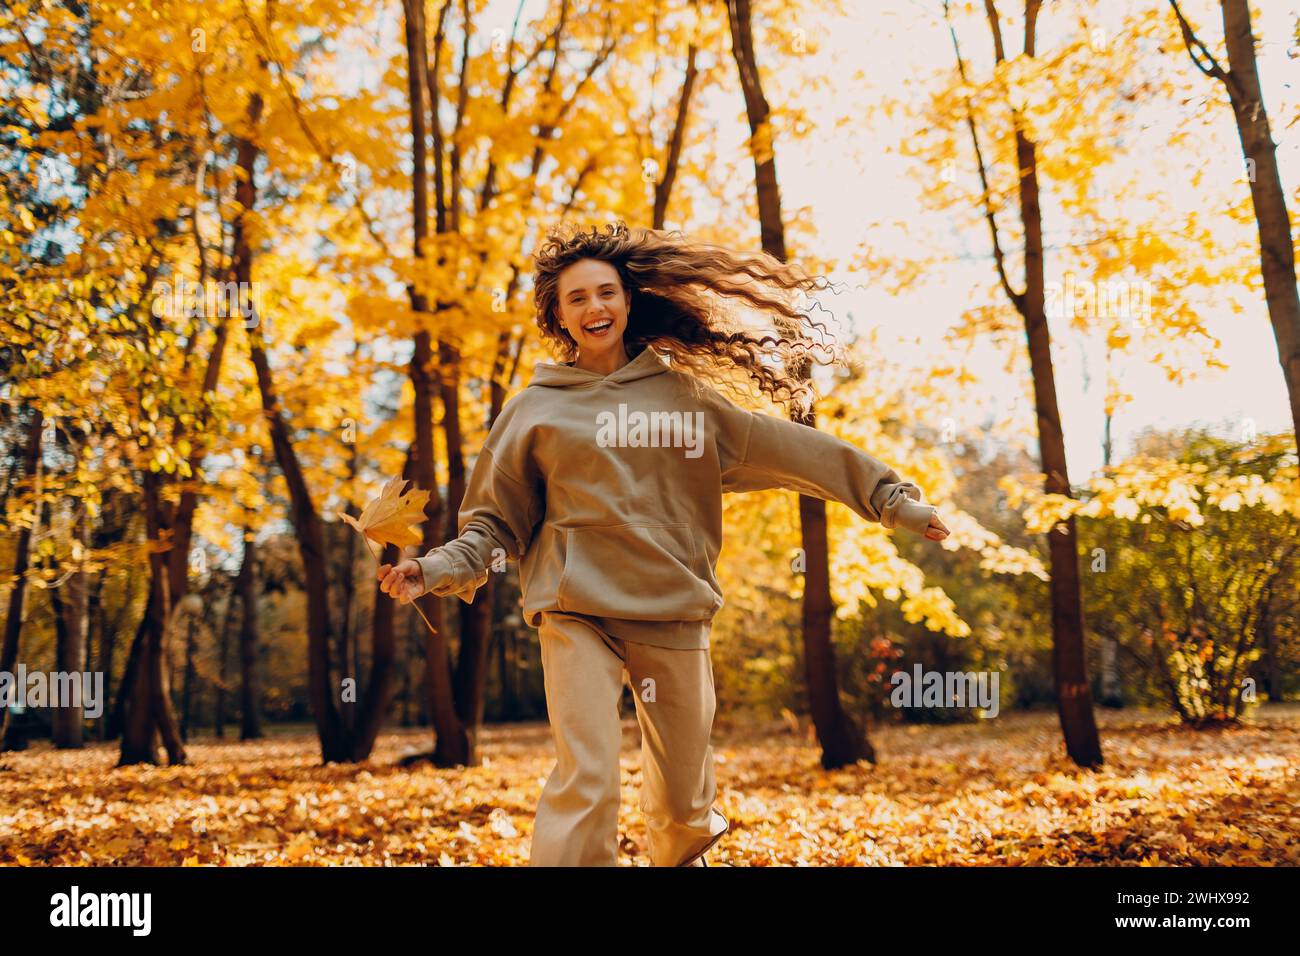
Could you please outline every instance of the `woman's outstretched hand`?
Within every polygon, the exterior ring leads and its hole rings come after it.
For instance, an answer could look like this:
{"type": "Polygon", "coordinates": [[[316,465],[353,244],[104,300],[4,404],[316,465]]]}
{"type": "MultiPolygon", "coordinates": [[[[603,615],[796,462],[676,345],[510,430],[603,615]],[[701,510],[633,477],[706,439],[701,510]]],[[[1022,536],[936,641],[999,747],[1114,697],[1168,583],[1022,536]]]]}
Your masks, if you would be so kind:
{"type": "Polygon", "coordinates": [[[420,564],[412,559],[405,559],[393,566],[385,564],[378,568],[377,574],[382,592],[398,599],[400,603],[406,604],[425,593],[423,574],[420,564]]]}
{"type": "Polygon", "coordinates": [[[937,512],[932,514],[930,522],[925,532],[925,537],[931,540],[937,541],[941,541],[950,535],[949,531],[939,518],[937,512]]]}

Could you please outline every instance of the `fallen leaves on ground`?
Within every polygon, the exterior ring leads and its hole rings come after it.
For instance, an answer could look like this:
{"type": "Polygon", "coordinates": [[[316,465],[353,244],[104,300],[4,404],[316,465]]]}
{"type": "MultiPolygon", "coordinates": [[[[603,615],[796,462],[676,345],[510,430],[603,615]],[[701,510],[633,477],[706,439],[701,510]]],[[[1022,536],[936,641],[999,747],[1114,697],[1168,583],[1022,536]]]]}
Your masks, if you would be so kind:
{"type": "MultiPolygon", "coordinates": [[[[1106,764],[1098,771],[1080,770],[1065,758],[1055,714],[1009,715],[967,726],[884,726],[871,733],[880,760],[826,772],[806,735],[783,724],[716,726],[713,739],[719,804],[733,829],[709,855],[711,865],[1300,865],[1300,707],[1279,705],[1261,710],[1246,726],[1198,733],[1150,713],[1098,712],[1106,764]]],[[[382,735],[371,759],[363,764],[320,766],[315,736],[299,734],[243,743],[200,738],[188,743],[189,766],[116,768],[117,746],[97,743],[78,751],[56,751],[43,742],[26,751],[0,755],[0,863],[15,865],[525,865],[537,799],[555,758],[548,726],[534,723],[488,726],[481,735],[483,764],[469,768],[398,767],[401,756],[430,747],[429,730],[399,730],[382,735]]],[[[620,864],[649,866],[639,798],[638,729],[632,718],[624,722],[620,864]]]]}

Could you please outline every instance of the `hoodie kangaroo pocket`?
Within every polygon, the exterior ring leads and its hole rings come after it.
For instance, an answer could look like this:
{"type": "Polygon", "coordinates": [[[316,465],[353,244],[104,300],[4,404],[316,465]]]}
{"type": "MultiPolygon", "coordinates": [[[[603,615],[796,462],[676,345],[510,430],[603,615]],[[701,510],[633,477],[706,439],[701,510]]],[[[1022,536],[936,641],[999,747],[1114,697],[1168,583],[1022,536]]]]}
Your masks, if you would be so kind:
{"type": "Polygon", "coordinates": [[[560,610],[606,617],[645,620],[698,620],[710,618],[723,604],[698,567],[693,533],[689,524],[629,524],[567,528],[564,569],[557,589],[556,602],[560,610]]]}

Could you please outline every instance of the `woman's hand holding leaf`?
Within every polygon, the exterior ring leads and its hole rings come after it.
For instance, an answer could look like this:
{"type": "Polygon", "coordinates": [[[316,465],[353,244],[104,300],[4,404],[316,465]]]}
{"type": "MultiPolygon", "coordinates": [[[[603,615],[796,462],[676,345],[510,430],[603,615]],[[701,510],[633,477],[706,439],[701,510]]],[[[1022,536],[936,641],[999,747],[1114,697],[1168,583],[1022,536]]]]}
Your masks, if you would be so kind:
{"type": "MultiPolygon", "coordinates": [[[[369,503],[357,519],[343,513],[335,513],[360,533],[369,550],[378,559],[385,544],[401,547],[421,544],[421,537],[414,527],[426,518],[424,511],[430,492],[414,489],[402,494],[407,480],[395,477],[386,483],[379,497],[369,503]]],[[[421,567],[414,559],[404,559],[394,566],[381,565],[377,572],[381,590],[405,605],[427,592],[421,567]]],[[[437,633],[417,604],[416,609],[432,632],[437,633]]]]}
{"type": "Polygon", "coordinates": [[[406,604],[424,594],[428,589],[425,585],[422,569],[418,562],[412,559],[406,559],[394,566],[385,564],[378,568],[378,578],[382,592],[398,599],[400,603],[406,604]]]}

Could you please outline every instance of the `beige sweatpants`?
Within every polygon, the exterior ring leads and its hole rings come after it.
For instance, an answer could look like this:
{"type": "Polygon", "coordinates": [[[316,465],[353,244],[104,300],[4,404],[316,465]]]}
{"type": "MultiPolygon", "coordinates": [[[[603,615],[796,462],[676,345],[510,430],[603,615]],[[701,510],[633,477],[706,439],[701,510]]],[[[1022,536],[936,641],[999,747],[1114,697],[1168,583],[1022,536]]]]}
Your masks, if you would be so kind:
{"type": "Polygon", "coordinates": [[[619,755],[622,736],[618,710],[626,671],[630,677],[642,736],[640,805],[648,828],[650,860],[654,866],[676,866],[708,844],[715,815],[711,813],[716,791],[710,736],[716,703],[709,649],[677,650],[624,641],[608,634],[587,617],[559,612],[543,612],[539,632],[546,698],[557,760],[545,784],[536,812],[529,866],[617,866],[620,793],[619,755]]]}

